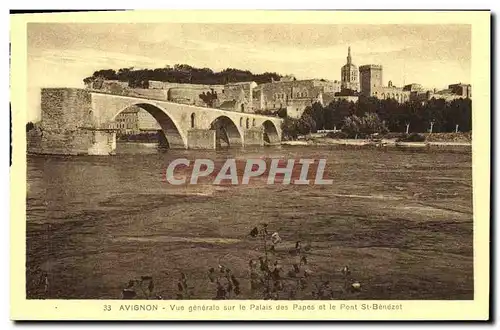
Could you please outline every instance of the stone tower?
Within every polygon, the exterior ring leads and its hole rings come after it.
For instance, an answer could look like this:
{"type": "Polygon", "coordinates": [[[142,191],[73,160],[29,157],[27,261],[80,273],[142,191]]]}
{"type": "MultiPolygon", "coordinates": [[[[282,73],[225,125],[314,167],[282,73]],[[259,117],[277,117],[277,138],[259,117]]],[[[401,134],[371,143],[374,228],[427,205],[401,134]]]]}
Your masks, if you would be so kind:
{"type": "Polygon", "coordinates": [[[359,91],[359,74],[358,69],[352,62],[351,52],[351,48],[348,46],[348,51],[347,62],[341,69],[341,89],[348,89],[356,91],[359,91]]]}
{"type": "Polygon", "coordinates": [[[383,86],[382,77],[383,69],[381,65],[364,65],[359,67],[360,76],[360,80],[361,94],[367,96],[372,96],[372,89],[383,86]]]}

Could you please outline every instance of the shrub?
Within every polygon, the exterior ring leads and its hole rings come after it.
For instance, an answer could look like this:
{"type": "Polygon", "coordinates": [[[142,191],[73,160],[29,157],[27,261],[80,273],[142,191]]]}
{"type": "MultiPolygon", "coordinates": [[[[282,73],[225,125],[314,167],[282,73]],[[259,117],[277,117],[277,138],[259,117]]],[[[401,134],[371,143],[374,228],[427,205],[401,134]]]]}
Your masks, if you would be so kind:
{"type": "Polygon", "coordinates": [[[471,142],[472,136],[471,132],[460,132],[458,133],[438,133],[426,134],[426,141],[433,142],[442,142],[440,141],[449,142],[471,142]]]}
{"type": "Polygon", "coordinates": [[[424,142],[426,139],[425,135],[417,133],[413,133],[403,138],[400,138],[396,141],[401,142],[424,142]]]}
{"type": "Polygon", "coordinates": [[[213,267],[209,269],[208,273],[208,277],[211,283],[215,284],[215,297],[212,299],[219,300],[230,299],[235,297],[239,295],[241,291],[240,288],[240,284],[236,277],[229,268],[222,265],[218,265],[217,270],[213,267]]]}
{"type": "Polygon", "coordinates": [[[344,132],[340,131],[336,131],[338,132],[331,132],[327,133],[326,137],[334,139],[346,139],[348,138],[348,134],[344,132]]]}
{"type": "Polygon", "coordinates": [[[35,128],[35,126],[32,122],[28,122],[26,125],[26,132],[28,132],[35,128]]]}
{"type": "Polygon", "coordinates": [[[397,139],[406,138],[408,135],[406,133],[398,132],[391,132],[384,134],[382,137],[386,139],[397,139]]]}
{"type": "MultiPolygon", "coordinates": [[[[218,300],[241,298],[243,285],[249,283],[250,299],[276,300],[281,299],[297,300],[314,299],[353,299],[362,291],[360,282],[353,277],[349,266],[343,266],[338,275],[333,270],[327,278],[323,275],[315,274],[311,269],[311,264],[309,259],[313,256],[311,242],[296,241],[292,246],[285,248],[284,243],[278,232],[270,230],[269,226],[264,223],[252,229],[247,237],[261,246],[255,250],[260,250],[261,254],[250,259],[248,263],[249,277],[237,278],[232,270],[225,265],[219,264],[215,267],[209,268],[207,272],[208,285],[213,289],[213,299],[218,300]]],[[[131,279],[122,291],[122,299],[166,299],[156,292],[152,276],[142,276],[137,279],[131,279]]],[[[197,286],[191,284],[185,273],[181,273],[176,286],[176,298],[181,300],[188,299],[195,299],[197,286]]]]}
{"type": "Polygon", "coordinates": [[[154,281],[152,276],[146,275],[148,276],[141,276],[140,278],[136,278],[130,279],[128,283],[125,286],[122,291],[122,299],[162,299],[161,295],[155,294],[154,288],[155,289],[154,281]]]}

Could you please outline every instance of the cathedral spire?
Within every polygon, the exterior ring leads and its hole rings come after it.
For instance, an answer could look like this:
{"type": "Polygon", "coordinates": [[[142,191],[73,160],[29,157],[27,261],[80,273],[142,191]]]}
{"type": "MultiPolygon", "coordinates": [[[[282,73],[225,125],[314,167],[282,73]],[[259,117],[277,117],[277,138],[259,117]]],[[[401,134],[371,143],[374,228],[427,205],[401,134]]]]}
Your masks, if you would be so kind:
{"type": "Polygon", "coordinates": [[[347,64],[352,64],[351,49],[349,45],[348,49],[347,64]]]}

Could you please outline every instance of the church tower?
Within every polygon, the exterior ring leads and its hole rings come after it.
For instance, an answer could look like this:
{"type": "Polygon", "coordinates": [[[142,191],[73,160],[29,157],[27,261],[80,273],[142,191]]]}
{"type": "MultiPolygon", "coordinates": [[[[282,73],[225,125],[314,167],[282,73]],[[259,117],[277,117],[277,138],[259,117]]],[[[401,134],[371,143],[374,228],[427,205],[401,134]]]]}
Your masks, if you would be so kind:
{"type": "Polygon", "coordinates": [[[360,87],[359,84],[359,73],[358,69],[352,62],[351,49],[349,45],[348,50],[347,62],[341,69],[341,86],[342,90],[349,89],[358,92],[360,87]]]}

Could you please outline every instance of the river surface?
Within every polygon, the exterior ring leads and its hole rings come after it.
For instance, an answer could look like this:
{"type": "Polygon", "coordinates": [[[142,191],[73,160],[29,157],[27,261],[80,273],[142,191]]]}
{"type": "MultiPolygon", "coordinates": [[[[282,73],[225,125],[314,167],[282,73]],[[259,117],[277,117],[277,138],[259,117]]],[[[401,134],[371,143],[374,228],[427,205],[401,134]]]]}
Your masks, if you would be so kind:
{"type": "MultiPolygon", "coordinates": [[[[178,298],[177,283],[181,273],[187,274],[192,290],[185,299],[214,298],[215,287],[207,279],[207,269],[222,264],[230,268],[242,284],[241,293],[233,298],[258,298],[259,294],[249,289],[248,261],[261,255],[261,245],[247,235],[254,226],[265,223],[283,239],[275,256],[286,267],[293,263],[286,252],[298,239],[310,246],[307,266],[313,275],[311,284],[327,280],[334,287],[341,287],[342,279],[339,269],[349,264],[353,278],[361,283],[361,290],[350,297],[338,290],[338,299],[473,299],[472,204],[471,151],[445,151],[411,150],[344,147],[310,147],[300,146],[235,149],[213,151],[157,150],[155,145],[119,144],[116,156],[28,156],[27,209],[27,294],[29,298],[84,299],[120,299],[122,291],[131,279],[152,275],[155,282],[154,292],[166,299],[178,298]],[[196,159],[205,158],[221,163],[230,158],[327,159],[325,177],[333,179],[332,185],[265,185],[266,178],[253,179],[249,185],[217,186],[205,181],[197,185],[174,186],[163,181],[163,173],[170,162],[178,158],[196,159]]],[[[311,290],[306,288],[301,297],[310,298],[311,290]]]]}

